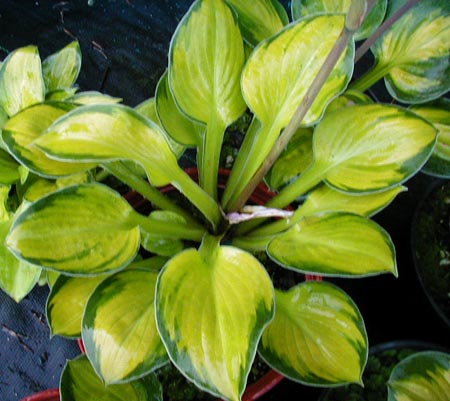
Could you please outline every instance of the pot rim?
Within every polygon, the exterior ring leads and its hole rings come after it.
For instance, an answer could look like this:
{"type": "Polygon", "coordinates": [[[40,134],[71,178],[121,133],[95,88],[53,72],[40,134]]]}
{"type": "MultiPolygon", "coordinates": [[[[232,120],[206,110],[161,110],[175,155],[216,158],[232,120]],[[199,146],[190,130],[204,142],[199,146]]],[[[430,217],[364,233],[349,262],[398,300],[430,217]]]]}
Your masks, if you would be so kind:
{"type": "Polygon", "coordinates": [[[34,394],[21,399],[20,401],[60,401],[60,396],[59,389],[49,389],[34,394]]]}

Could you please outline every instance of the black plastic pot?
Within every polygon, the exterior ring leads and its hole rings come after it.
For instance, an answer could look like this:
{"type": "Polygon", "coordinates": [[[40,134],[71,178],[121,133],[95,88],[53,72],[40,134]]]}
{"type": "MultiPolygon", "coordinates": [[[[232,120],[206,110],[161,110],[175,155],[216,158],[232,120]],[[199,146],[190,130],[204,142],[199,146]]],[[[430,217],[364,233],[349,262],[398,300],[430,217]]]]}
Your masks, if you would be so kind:
{"type": "Polygon", "coordinates": [[[416,209],[411,229],[411,244],[414,263],[420,283],[429,301],[438,315],[450,330],[450,209],[450,180],[436,180],[430,186],[416,209]]]}

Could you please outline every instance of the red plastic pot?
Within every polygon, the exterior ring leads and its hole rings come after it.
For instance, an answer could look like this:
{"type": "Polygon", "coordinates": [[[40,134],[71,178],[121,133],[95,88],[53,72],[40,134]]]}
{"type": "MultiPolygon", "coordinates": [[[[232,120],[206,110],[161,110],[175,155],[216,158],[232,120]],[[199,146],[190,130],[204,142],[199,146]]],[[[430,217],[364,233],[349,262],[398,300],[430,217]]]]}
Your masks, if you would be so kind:
{"type": "Polygon", "coordinates": [[[59,389],[49,389],[24,398],[20,401],[60,401],[60,396],[59,389]]]}

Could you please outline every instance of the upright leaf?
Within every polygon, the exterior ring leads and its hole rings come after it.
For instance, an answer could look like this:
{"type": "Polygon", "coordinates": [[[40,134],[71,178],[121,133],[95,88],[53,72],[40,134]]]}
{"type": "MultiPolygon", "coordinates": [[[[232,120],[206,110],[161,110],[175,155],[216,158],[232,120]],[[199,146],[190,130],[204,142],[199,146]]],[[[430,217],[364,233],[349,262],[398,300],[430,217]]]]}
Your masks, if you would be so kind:
{"type": "Polygon", "coordinates": [[[244,47],[239,28],[229,7],[221,0],[197,0],[180,23],[171,42],[169,58],[169,83],[177,103],[183,111],[191,117],[207,125],[199,151],[200,183],[213,198],[217,198],[217,177],[220,152],[225,128],[243,114],[246,108],[241,94],[240,83],[241,72],[245,62],[244,47]]]}
{"type": "Polygon", "coordinates": [[[287,14],[282,4],[277,0],[260,0],[250,1],[226,0],[226,3],[231,6],[238,16],[238,21],[243,37],[250,45],[255,46],[263,40],[278,33],[289,21],[287,14]]]}
{"type": "Polygon", "coordinates": [[[44,101],[45,96],[45,87],[42,75],[41,62],[37,47],[33,46],[29,46],[20,48],[9,54],[0,68],[0,105],[10,117],[30,105],[44,101]]]}
{"type": "Polygon", "coordinates": [[[95,289],[87,304],[83,320],[83,327],[82,336],[87,355],[100,377],[108,384],[129,381],[145,375],[156,369],[168,361],[167,354],[156,327],[154,303],[157,273],[138,269],[133,269],[121,272],[108,278],[95,289]]]}
{"type": "Polygon", "coordinates": [[[69,187],[42,198],[31,205],[16,218],[7,237],[7,245],[14,254],[21,259],[54,270],[75,275],[91,275],[113,271],[123,268],[132,261],[138,250],[140,241],[139,228],[129,215],[134,212],[130,205],[114,191],[100,184],[92,184],[69,187]]]}
{"type": "Polygon", "coordinates": [[[143,378],[127,383],[106,386],[97,375],[85,355],[81,356],[68,362],[63,370],[61,378],[60,387],[61,401],[76,401],[99,400],[110,401],[108,400],[121,401],[162,401],[162,389],[160,384],[154,375],[149,375],[143,378]]]}
{"type": "MultiPolygon", "coordinates": [[[[450,89],[450,25],[450,3],[446,0],[421,0],[396,22],[371,48],[376,60],[375,68],[354,84],[354,89],[365,90],[381,78],[385,77],[386,86],[391,96],[402,102],[409,103],[422,103],[439,97],[450,89]]],[[[387,17],[391,16],[404,4],[406,0],[391,0],[389,4],[387,17]]]]}
{"type": "MultiPolygon", "coordinates": [[[[341,15],[321,15],[304,19],[288,26],[275,36],[264,41],[254,50],[245,67],[242,77],[242,90],[248,105],[261,123],[261,129],[248,132],[236,161],[222,201],[224,206],[228,206],[245,186],[269,153],[283,128],[288,124],[335,43],[344,28],[345,18],[341,15]]],[[[345,88],[353,72],[353,57],[354,45],[350,44],[328,78],[302,122],[304,126],[312,125],[319,120],[327,104],[345,88]]]]}
{"type": "Polygon", "coordinates": [[[450,354],[442,352],[432,351],[424,351],[412,355],[401,361],[393,370],[389,379],[388,386],[388,401],[444,401],[450,399],[450,354]]]}
{"type": "Polygon", "coordinates": [[[91,163],[71,163],[58,161],[51,159],[41,150],[35,146],[34,141],[41,136],[44,131],[56,120],[74,108],[66,103],[42,103],[30,107],[18,113],[8,120],[3,129],[2,136],[4,143],[12,154],[24,165],[33,172],[42,176],[52,178],[70,175],[88,170],[96,166],[91,163]]]}
{"type": "Polygon", "coordinates": [[[270,243],[267,250],[270,257],[283,266],[300,272],[334,276],[365,276],[388,272],[397,275],[394,246],[388,234],[382,228],[372,221],[357,215],[345,213],[335,212],[306,218],[286,232],[274,238],[270,243]]]}
{"type": "Polygon", "coordinates": [[[226,246],[205,250],[186,250],[170,260],[162,271],[157,286],[156,310],[157,322],[160,333],[171,359],[182,372],[199,387],[215,395],[234,401],[238,401],[245,388],[246,381],[262,331],[273,316],[273,289],[272,284],[263,266],[251,255],[237,248],[226,246]]]}
{"type": "MultiPolygon", "coordinates": [[[[343,0],[339,1],[331,0],[292,0],[291,5],[292,15],[294,20],[318,13],[347,13],[353,0],[343,0]]],[[[383,21],[386,12],[387,4],[387,0],[377,0],[365,18],[363,23],[359,29],[355,32],[355,40],[359,40],[367,38],[373,34],[374,32],[383,21]]]]}
{"type": "Polygon", "coordinates": [[[75,84],[81,68],[81,50],[78,41],[74,41],[62,49],[46,58],[42,63],[42,69],[44,81],[48,92],[63,89],[69,88],[75,84]]]}
{"type": "Polygon", "coordinates": [[[368,354],[368,341],[363,319],[358,309],[351,299],[341,290],[329,283],[321,282],[306,282],[295,287],[286,292],[276,290],[276,304],[277,308],[274,321],[264,331],[261,342],[260,353],[269,364],[290,379],[311,385],[334,385],[352,382],[361,383],[361,378],[368,354]]]}

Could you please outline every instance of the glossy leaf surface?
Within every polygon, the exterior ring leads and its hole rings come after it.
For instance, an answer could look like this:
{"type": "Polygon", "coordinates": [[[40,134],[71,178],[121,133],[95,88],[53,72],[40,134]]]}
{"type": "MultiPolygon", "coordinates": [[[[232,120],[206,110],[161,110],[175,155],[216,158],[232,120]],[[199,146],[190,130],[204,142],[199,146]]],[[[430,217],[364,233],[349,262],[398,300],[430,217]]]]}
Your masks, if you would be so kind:
{"type": "Polygon", "coordinates": [[[332,186],[340,190],[355,192],[365,192],[386,189],[402,182],[420,169],[429,156],[434,146],[437,132],[435,128],[428,122],[407,111],[400,108],[381,105],[367,105],[346,108],[327,115],[318,126],[315,131],[313,144],[315,163],[323,165],[326,172],[326,181],[332,186]]]}
{"type": "MultiPolygon", "coordinates": [[[[421,0],[387,31],[371,48],[377,60],[376,70],[380,76],[386,75],[385,81],[387,89],[394,98],[402,102],[411,103],[419,103],[431,100],[439,97],[450,89],[450,3],[446,0],[421,0]]],[[[389,4],[387,18],[404,4],[406,0],[391,0],[389,4]]]]}
{"type": "Polygon", "coordinates": [[[85,345],[87,355],[99,375],[108,384],[132,380],[147,374],[164,364],[168,361],[167,354],[156,327],[154,302],[157,273],[138,269],[126,270],[106,279],[94,292],[88,301],[83,321],[82,337],[85,345]]]}
{"type": "Polygon", "coordinates": [[[0,184],[5,185],[9,185],[14,183],[19,180],[20,176],[19,169],[19,165],[8,153],[1,149],[0,150],[0,184]]]}
{"type": "Polygon", "coordinates": [[[388,401],[447,401],[450,397],[450,354],[442,352],[430,351],[425,351],[411,355],[400,362],[393,370],[388,382],[388,401]]]}
{"type": "Polygon", "coordinates": [[[260,354],[272,366],[284,375],[293,380],[308,384],[319,385],[327,385],[340,384],[352,382],[361,383],[361,375],[367,360],[368,348],[367,336],[362,316],[353,301],[341,290],[329,283],[311,281],[299,285],[286,292],[276,290],[276,304],[277,308],[275,318],[263,333],[260,349],[260,354]]]}
{"type": "MultiPolygon", "coordinates": [[[[343,0],[339,1],[333,0],[292,0],[291,5],[292,15],[294,20],[305,17],[312,14],[321,13],[347,13],[353,0],[343,0]]],[[[384,16],[386,12],[387,0],[377,0],[366,17],[361,27],[355,32],[355,40],[360,40],[369,37],[378,27],[383,21],[384,16]]]]}
{"type": "Polygon", "coordinates": [[[0,68],[0,105],[10,117],[30,105],[44,101],[45,95],[45,87],[42,75],[41,62],[39,55],[38,50],[35,46],[26,46],[18,49],[9,54],[0,68]]]}
{"type": "Polygon", "coordinates": [[[219,119],[227,126],[237,119],[245,110],[245,104],[242,98],[240,88],[240,76],[244,61],[244,51],[241,34],[231,11],[223,1],[211,0],[197,0],[185,16],[178,27],[172,40],[169,57],[169,82],[175,98],[182,110],[194,119],[207,123],[211,119],[211,115],[219,114],[219,119]]]}
{"type": "Polygon", "coordinates": [[[138,226],[130,218],[130,214],[134,212],[130,205],[114,191],[100,184],[73,186],[51,194],[35,202],[16,218],[7,238],[7,245],[19,258],[48,268],[69,274],[90,275],[117,270],[126,266],[135,256],[139,247],[140,237],[138,226]]]}
{"type": "Polygon", "coordinates": [[[352,214],[335,212],[306,218],[286,232],[276,237],[270,243],[267,250],[270,257],[280,264],[288,268],[307,273],[312,273],[330,276],[363,276],[389,272],[397,275],[394,246],[388,234],[379,226],[370,220],[360,216],[352,214]]]}
{"type": "Polygon", "coordinates": [[[46,104],[42,103],[37,105],[32,106],[18,113],[8,120],[3,129],[2,136],[4,142],[12,154],[24,165],[36,174],[47,177],[54,177],[70,175],[88,170],[96,165],[86,163],[70,163],[58,161],[49,158],[44,152],[34,145],[34,141],[41,136],[44,131],[57,119],[73,109],[72,106],[62,103],[52,103],[46,104]]]}
{"type": "Polygon", "coordinates": [[[37,145],[52,157],[63,160],[90,162],[98,162],[122,159],[133,160],[144,166],[151,182],[157,186],[168,184],[180,169],[163,133],[159,127],[132,109],[121,105],[92,105],[78,108],[69,113],[52,125],[45,134],[36,141],[37,145]]]}
{"type": "Polygon", "coordinates": [[[60,385],[61,401],[86,401],[90,400],[119,401],[163,401],[161,386],[154,375],[150,375],[138,380],[127,383],[106,386],[97,375],[85,355],[81,356],[68,362],[63,371],[60,385]]]}
{"type": "Polygon", "coordinates": [[[60,335],[68,337],[77,338],[81,337],[82,319],[86,304],[90,296],[94,290],[107,276],[77,278],[77,277],[60,276],[53,285],[47,301],[47,317],[52,335],[60,335]]]}
{"type": "Polygon", "coordinates": [[[42,63],[43,78],[48,92],[60,89],[69,88],[75,84],[81,68],[81,50],[78,42],[74,41],[66,46],[62,49],[46,58],[42,63]]]}
{"type": "Polygon", "coordinates": [[[177,255],[168,262],[161,274],[157,287],[157,298],[156,302],[158,327],[171,359],[183,373],[199,387],[211,393],[229,400],[238,401],[244,390],[247,378],[262,330],[273,317],[273,289],[272,284],[263,266],[251,255],[237,248],[222,246],[205,255],[194,249],[187,250],[177,255]]]}
{"type": "Polygon", "coordinates": [[[250,45],[255,46],[263,40],[278,33],[284,26],[288,24],[289,20],[283,5],[277,0],[260,0],[250,1],[226,0],[226,3],[231,6],[236,13],[238,21],[243,37],[250,45]]]}

